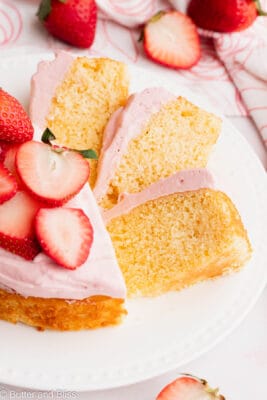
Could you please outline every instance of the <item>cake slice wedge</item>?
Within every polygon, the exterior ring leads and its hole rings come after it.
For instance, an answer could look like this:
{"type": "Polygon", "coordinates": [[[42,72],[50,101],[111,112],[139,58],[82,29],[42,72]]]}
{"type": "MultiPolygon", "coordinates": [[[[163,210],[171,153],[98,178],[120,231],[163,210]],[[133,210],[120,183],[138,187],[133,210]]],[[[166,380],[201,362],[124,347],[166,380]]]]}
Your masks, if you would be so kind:
{"type": "Polygon", "coordinates": [[[63,268],[44,253],[39,253],[32,261],[28,261],[18,256],[0,248],[0,319],[15,323],[20,322],[36,327],[42,330],[46,329],[63,330],[75,330],[97,328],[105,326],[115,325],[121,322],[126,313],[124,302],[126,295],[126,289],[123,277],[117,262],[110,238],[105,228],[98,208],[90,188],[88,184],[64,207],[79,208],[89,217],[94,233],[93,243],[88,258],[80,267],[73,271],[63,268]]]}
{"type": "Polygon", "coordinates": [[[139,192],[158,180],[169,176],[178,171],[193,168],[202,168],[206,166],[210,153],[220,134],[221,124],[220,118],[198,107],[182,97],[177,97],[162,88],[148,88],[141,92],[130,96],[125,107],[118,109],[112,116],[104,132],[103,144],[98,165],[97,180],[94,191],[98,203],[105,209],[111,208],[119,201],[122,194],[139,192]]]}
{"type": "MultiPolygon", "coordinates": [[[[33,125],[43,131],[48,126],[60,143],[70,148],[81,149],[93,148],[99,155],[102,144],[103,131],[112,113],[118,108],[124,105],[128,96],[129,77],[126,65],[120,62],[106,58],[94,58],[80,57],[76,58],[66,52],[57,52],[54,61],[44,61],[40,63],[31,83],[31,93],[30,114],[33,125]]],[[[91,171],[90,182],[93,187],[96,177],[96,169],[97,161],[90,161],[91,171]]]]}
{"type": "Polygon", "coordinates": [[[179,290],[197,282],[223,275],[240,269],[250,257],[252,250],[247,234],[237,210],[229,197],[223,192],[213,189],[213,181],[207,170],[192,170],[181,172],[153,184],[140,193],[127,195],[113,208],[102,213],[114,246],[117,258],[125,279],[129,296],[156,296],[169,291],[179,290]]]}

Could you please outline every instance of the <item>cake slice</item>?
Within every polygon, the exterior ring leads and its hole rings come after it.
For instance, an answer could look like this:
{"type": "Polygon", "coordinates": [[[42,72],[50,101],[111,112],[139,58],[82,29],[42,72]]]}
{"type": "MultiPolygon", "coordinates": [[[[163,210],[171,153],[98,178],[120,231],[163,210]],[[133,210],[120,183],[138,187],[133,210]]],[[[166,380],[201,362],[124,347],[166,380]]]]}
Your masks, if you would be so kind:
{"type": "Polygon", "coordinates": [[[250,257],[251,253],[251,245],[237,210],[228,196],[221,192],[213,189],[213,184],[210,174],[205,170],[194,170],[181,172],[153,184],[140,193],[127,195],[113,208],[104,212],[103,216],[114,246],[117,258],[125,279],[129,296],[155,296],[173,290],[179,290],[200,281],[219,276],[232,271],[239,270],[250,257]]]}
{"type": "Polygon", "coordinates": [[[178,171],[188,169],[205,167],[210,153],[219,135],[221,127],[221,120],[214,115],[201,109],[182,97],[175,96],[162,88],[149,88],[130,97],[125,106],[117,110],[112,116],[105,130],[102,149],[98,165],[97,181],[94,190],[98,203],[104,208],[110,208],[117,203],[123,193],[134,193],[142,190],[159,179],[165,178],[178,171]]]}
{"type": "MultiPolygon", "coordinates": [[[[87,181],[90,170],[88,163],[78,152],[41,142],[40,131],[35,131],[36,141],[28,141],[18,146],[11,142],[2,146],[1,161],[17,183],[19,189],[12,198],[5,198],[0,206],[0,319],[12,322],[22,322],[40,329],[73,330],[95,328],[118,324],[126,313],[124,302],[126,295],[125,283],[116,259],[110,237],[105,227],[93,194],[87,181]]],[[[13,125],[20,126],[20,116],[13,114],[13,125]]]]}
{"type": "Polygon", "coordinates": [[[89,256],[82,266],[73,271],[66,269],[59,265],[44,253],[40,253],[31,261],[26,260],[19,256],[0,248],[0,319],[12,322],[22,322],[40,329],[75,330],[101,327],[118,324],[126,313],[124,306],[124,300],[126,296],[126,289],[123,277],[117,263],[112,243],[103,223],[100,213],[90,188],[87,184],[77,196],[67,203],[65,207],[81,208],[90,220],[94,233],[93,241],[89,256]]]}
{"type": "MultiPolygon", "coordinates": [[[[102,144],[103,131],[112,113],[127,101],[129,80],[126,65],[120,62],[106,58],[92,58],[82,57],[76,58],[65,52],[58,52],[54,61],[44,61],[39,64],[37,73],[32,77],[30,113],[33,124],[41,130],[49,127],[59,142],[71,148],[82,149],[92,148],[99,154],[102,144]]],[[[96,161],[91,161],[91,171],[90,182],[93,186],[96,177],[96,161]]]]}

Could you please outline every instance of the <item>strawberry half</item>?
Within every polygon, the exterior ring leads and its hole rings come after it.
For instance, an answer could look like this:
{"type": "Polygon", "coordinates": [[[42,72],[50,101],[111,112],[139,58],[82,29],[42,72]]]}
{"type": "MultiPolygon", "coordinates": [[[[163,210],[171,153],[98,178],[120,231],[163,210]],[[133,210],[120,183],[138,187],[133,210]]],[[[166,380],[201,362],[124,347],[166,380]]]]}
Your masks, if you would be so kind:
{"type": "Polygon", "coordinates": [[[18,185],[18,187],[22,187],[23,185],[19,177],[16,169],[15,160],[17,151],[20,146],[20,144],[6,144],[3,148],[3,150],[0,156],[1,156],[3,164],[11,173],[16,180],[18,185]]]}
{"type": "Polygon", "coordinates": [[[12,198],[15,194],[17,190],[17,184],[16,180],[7,168],[4,167],[4,165],[0,164],[0,204],[1,204],[12,198]]]}
{"type": "Polygon", "coordinates": [[[199,37],[196,26],[188,16],[177,11],[171,11],[169,12],[160,12],[147,22],[144,28],[144,50],[149,58],[156,62],[171,68],[180,69],[186,69],[191,67],[199,61],[201,53],[200,52],[200,44],[199,37]]]}
{"type": "Polygon", "coordinates": [[[97,20],[97,8],[95,0],[42,0],[38,11],[37,15],[44,25],[48,32],[57,38],[72,45],[83,48],[87,48],[91,46],[94,40],[97,20]]]}
{"type": "Polygon", "coordinates": [[[9,145],[4,142],[0,142],[0,162],[3,163],[5,157],[6,149],[7,149],[9,145]]]}
{"type": "Polygon", "coordinates": [[[36,217],[35,224],[36,233],[39,241],[45,253],[58,263],[61,266],[73,270],[80,266],[85,262],[89,255],[91,246],[93,241],[93,229],[89,219],[81,209],[67,208],[58,208],[50,209],[42,208],[38,213],[36,217]]]}
{"type": "Polygon", "coordinates": [[[180,377],[171,383],[166,386],[159,394],[155,400],[226,400],[223,396],[218,393],[218,389],[214,389],[210,388],[205,380],[199,379],[193,376],[189,375],[185,375],[180,377]]]}
{"type": "Polygon", "coordinates": [[[74,151],[59,147],[55,147],[42,143],[33,141],[29,141],[21,145],[16,154],[16,166],[18,174],[23,183],[32,194],[47,205],[54,207],[62,205],[80,191],[89,178],[89,165],[82,155],[74,151]]]}
{"type": "Polygon", "coordinates": [[[7,142],[18,143],[22,143],[32,139],[34,130],[30,120],[26,112],[18,100],[0,88],[0,139],[7,142]]]}
{"type": "Polygon", "coordinates": [[[3,248],[28,260],[32,260],[40,251],[40,247],[35,237],[34,224],[34,219],[36,214],[40,207],[40,204],[29,196],[25,191],[18,191],[12,198],[0,206],[0,246],[3,248]]]}

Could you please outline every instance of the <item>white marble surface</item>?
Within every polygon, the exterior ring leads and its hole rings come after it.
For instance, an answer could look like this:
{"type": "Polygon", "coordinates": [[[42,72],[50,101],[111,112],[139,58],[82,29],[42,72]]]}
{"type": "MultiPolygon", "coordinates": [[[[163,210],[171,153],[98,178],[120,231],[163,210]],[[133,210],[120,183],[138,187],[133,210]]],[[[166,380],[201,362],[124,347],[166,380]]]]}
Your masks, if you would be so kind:
{"type": "MultiPolygon", "coordinates": [[[[208,380],[210,384],[221,389],[227,400],[267,400],[267,387],[266,383],[267,371],[267,287],[257,303],[238,328],[214,348],[204,355],[180,369],[148,381],[117,389],[97,392],[71,393],[31,392],[26,390],[6,386],[0,383],[0,400],[17,399],[60,399],[99,400],[153,400],[162,388],[168,383],[177,377],[180,372],[191,373],[208,380]]],[[[246,138],[258,155],[263,164],[267,169],[267,154],[262,142],[251,120],[247,118],[236,117],[230,119],[246,138]]]]}

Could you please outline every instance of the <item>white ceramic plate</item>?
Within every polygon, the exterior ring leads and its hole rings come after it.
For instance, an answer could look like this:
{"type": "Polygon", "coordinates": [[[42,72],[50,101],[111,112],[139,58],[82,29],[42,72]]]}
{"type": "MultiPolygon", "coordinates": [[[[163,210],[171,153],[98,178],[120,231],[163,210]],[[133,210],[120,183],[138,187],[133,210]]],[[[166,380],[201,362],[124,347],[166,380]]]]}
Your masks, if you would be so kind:
{"type": "MultiPolygon", "coordinates": [[[[42,333],[26,326],[0,322],[0,382],[8,384],[46,390],[93,390],[111,388],[129,384],[150,378],[185,364],[205,352],[221,340],[238,325],[257,300],[266,282],[266,272],[267,248],[266,243],[267,189],[265,172],[250,147],[238,132],[228,121],[224,120],[223,132],[209,162],[209,166],[217,178],[217,186],[229,194],[238,208],[249,234],[254,250],[253,258],[242,271],[234,275],[203,283],[177,293],[172,293],[153,299],[141,299],[127,302],[128,316],[121,326],[92,331],[72,332],[63,333],[48,331],[42,333]]],[[[41,59],[48,59],[52,56],[47,54],[27,55],[0,61],[0,86],[12,93],[27,105],[29,96],[30,78],[35,71],[37,62],[41,59]]],[[[163,86],[178,95],[183,95],[203,107],[210,108],[204,101],[180,86],[173,80],[166,80],[160,75],[153,75],[148,71],[130,67],[132,78],[132,90],[136,91],[152,85],[163,86]]]]}

